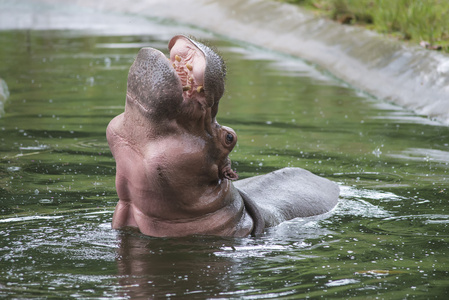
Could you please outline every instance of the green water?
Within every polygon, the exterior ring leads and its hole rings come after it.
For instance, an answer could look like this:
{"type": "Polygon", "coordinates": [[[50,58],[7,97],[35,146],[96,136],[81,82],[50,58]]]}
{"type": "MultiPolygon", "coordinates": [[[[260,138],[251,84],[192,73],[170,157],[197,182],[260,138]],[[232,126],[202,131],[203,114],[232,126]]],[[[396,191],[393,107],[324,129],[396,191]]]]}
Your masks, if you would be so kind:
{"type": "Polygon", "coordinates": [[[0,75],[8,85],[11,95],[0,121],[0,298],[200,298],[232,298],[255,299],[264,298],[409,299],[446,298],[449,291],[448,183],[449,128],[378,99],[372,99],[298,59],[216,37],[197,29],[190,29],[201,36],[211,39],[226,59],[228,67],[227,91],[220,105],[218,121],[237,130],[239,141],[230,159],[241,178],[264,173],[287,166],[301,167],[340,183],[342,194],[336,209],[324,216],[289,221],[271,229],[262,237],[242,239],[203,237],[157,239],[110,230],[110,223],[117,198],[114,185],[115,164],[107,146],[105,131],[108,122],[124,108],[127,72],[139,48],[146,44],[163,50],[175,25],[147,20],[148,25],[166,29],[164,34],[134,34],[92,33],[87,30],[22,30],[0,31],[0,75]]]}

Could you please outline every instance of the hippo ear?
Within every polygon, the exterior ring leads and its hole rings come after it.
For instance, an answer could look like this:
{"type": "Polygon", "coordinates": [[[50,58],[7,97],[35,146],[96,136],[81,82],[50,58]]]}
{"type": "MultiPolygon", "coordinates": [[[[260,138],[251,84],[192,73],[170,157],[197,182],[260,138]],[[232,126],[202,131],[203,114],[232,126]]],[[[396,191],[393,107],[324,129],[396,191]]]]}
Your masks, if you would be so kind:
{"type": "Polygon", "coordinates": [[[226,158],[225,166],[222,170],[222,174],[221,175],[225,178],[231,180],[237,180],[238,178],[238,174],[234,171],[231,168],[231,160],[228,158],[226,158]]]}
{"type": "Polygon", "coordinates": [[[223,172],[223,177],[230,180],[237,180],[238,178],[238,174],[229,167],[231,166],[227,167],[226,167],[223,172]]]}

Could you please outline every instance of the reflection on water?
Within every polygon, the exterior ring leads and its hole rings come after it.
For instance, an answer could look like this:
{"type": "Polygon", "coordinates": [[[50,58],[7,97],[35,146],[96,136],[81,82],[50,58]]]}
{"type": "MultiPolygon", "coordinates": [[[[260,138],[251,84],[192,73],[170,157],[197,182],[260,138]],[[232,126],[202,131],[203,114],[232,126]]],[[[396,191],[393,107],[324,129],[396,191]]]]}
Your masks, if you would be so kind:
{"type": "MultiPolygon", "coordinates": [[[[216,257],[213,252],[220,248],[226,241],[214,238],[190,238],[177,240],[163,239],[154,239],[128,234],[121,234],[117,258],[118,272],[120,276],[119,283],[124,287],[130,287],[124,291],[123,296],[129,296],[133,298],[144,297],[168,297],[181,296],[188,297],[189,295],[202,294],[218,295],[230,288],[230,277],[237,267],[231,258],[216,257]]],[[[226,242],[232,245],[232,240],[226,242]]]]}
{"type": "MultiPolygon", "coordinates": [[[[0,296],[15,298],[43,297],[120,298],[138,297],[173,298],[304,298],[308,297],[365,298],[444,298],[448,290],[448,235],[447,188],[449,155],[448,128],[395,106],[367,96],[298,59],[236,42],[218,39],[207,32],[170,23],[126,16],[105,15],[94,12],[73,12],[44,7],[50,21],[46,23],[36,18],[41,30],[0,30],[0,75],[7,83],[10,93],[0,125],[0,296]],[[123,111],[128,70],[140,46],[155,46],[166,52],[166,42],[172,35],[186,31],[211,40],[223,54],[228,64],[227,91],[220,105],[219,122],[236,130],[239,140],[231,159],[241,178],[264,173],[287,166],[302,167],[340,183],[342,192],[339,205],[326,215],[289,221],[268,230],[263,237],[240,239],[209,237],[194,237],[178,239],[156,239],[129,232],[119,233],[110,229],[113,209],[117,200],[114,183],[115,165],[105,138],[105,128],[112,118],[123,111]],[[58,30],[65,17],[73,26],[72,30],[58,30]]],[[[19,15],[31,13],[23,7],[19,15]]]]}

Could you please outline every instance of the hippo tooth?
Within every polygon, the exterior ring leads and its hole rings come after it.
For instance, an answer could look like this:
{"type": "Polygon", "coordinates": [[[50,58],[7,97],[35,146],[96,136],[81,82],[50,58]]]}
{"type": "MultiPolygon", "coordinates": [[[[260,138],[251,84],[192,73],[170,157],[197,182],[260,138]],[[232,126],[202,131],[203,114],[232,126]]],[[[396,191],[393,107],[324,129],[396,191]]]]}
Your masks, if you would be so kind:
{"type": "Polygon", "coordinates": [[[175,57],[176,61],[180,62],[181,61],[181,57],[177,55],[175,55],[175,57]]]}
{"type": "Polygon", "coordinates": [[[193,68],[192,65],[191,66],[188,62],[186,65],[186,66],[188,70],[192,71],[193,68]]]}
{"type": "Polygon", "coordinates": [[[183,91],[188,91],[192,88],[191,87],[190,85],[185,85],[187,86],[183,86],[183,91]]]}
{"type": "Polygon", "coordinates": [[[203,86],[198,86],[197,89],[198,94],[199,93],[204,92],[204,90],[203,86]]]}

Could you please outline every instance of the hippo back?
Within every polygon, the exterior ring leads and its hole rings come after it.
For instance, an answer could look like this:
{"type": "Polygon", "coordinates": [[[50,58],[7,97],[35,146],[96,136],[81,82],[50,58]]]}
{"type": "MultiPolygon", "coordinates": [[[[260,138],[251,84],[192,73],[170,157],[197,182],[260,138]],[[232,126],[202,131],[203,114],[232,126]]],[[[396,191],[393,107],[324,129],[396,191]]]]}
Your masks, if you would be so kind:
{"type": "Polygon", "coordinates": [[[267,227],[274,226],[284,221],[299,217],[306,217],[325,213],[333,209],[338,201],[339,193],[339,189],[338,185],[331,181],[313,174],[306,170],[299,168],[284,168],[265,175],[257,176],[234,182],[234,186],[238,189],[244,191],[258,207],[260,212],[264,219],[267,227]]]}

